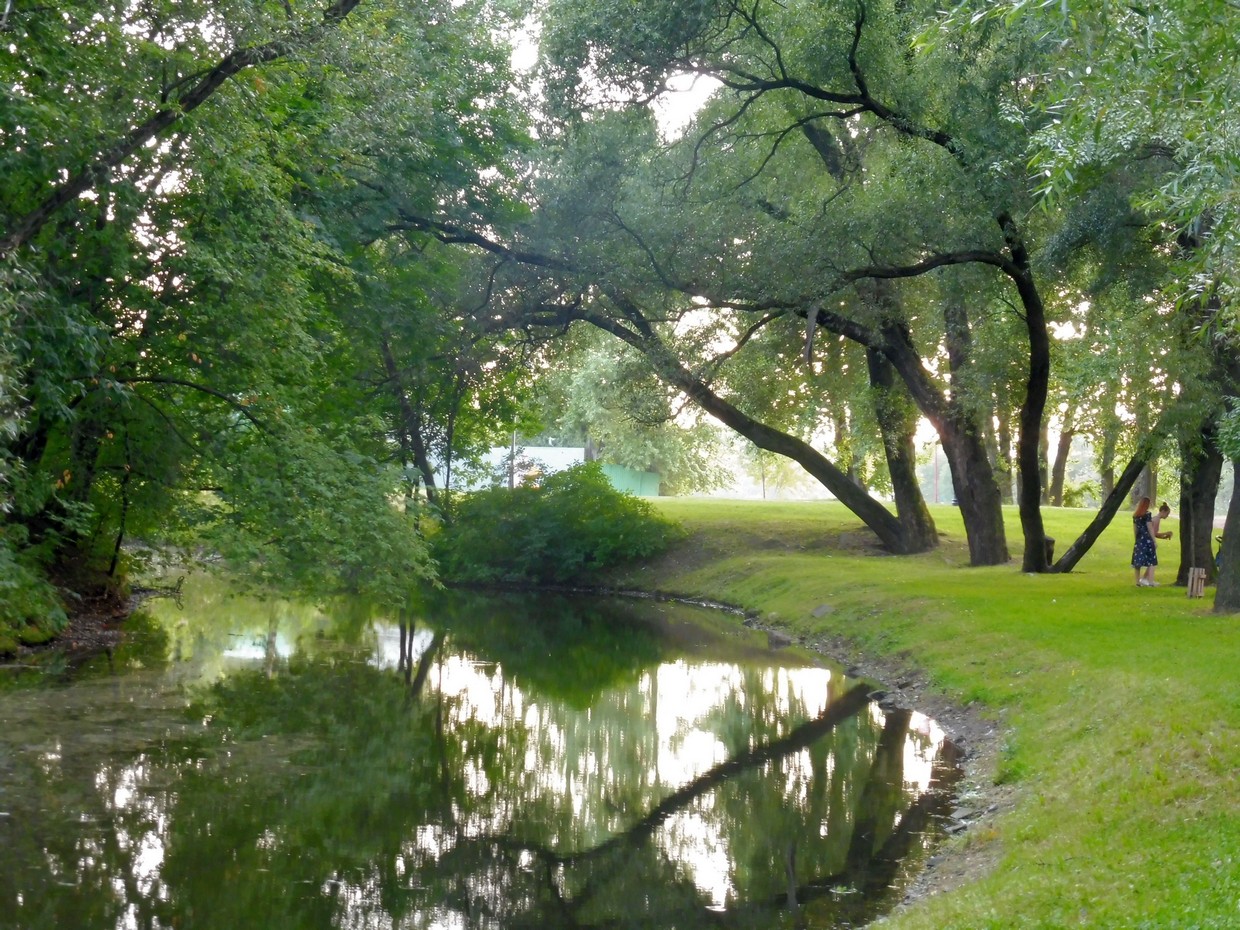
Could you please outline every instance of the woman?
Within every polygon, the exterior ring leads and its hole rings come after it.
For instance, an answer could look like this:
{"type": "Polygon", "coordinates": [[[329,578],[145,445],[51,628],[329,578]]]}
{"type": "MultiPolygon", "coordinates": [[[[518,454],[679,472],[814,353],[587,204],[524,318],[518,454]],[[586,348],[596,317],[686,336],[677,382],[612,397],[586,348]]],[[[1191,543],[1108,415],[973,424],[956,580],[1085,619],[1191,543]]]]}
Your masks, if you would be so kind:
{"type": "Polygon", "coordinates": [[[1150,525],[1154,516],[1149,511],[1151,501],[1149,497],[1142,497],[1133,514],[1135,542],[1132,559],[1132,565],[1135,571],[1136,585],[1141,586],[1158,586],[1152,577],[1153,571],[1157,564],[1156,546],[1150,525]]]}
{"type": "MultiPolygon", "coordinates": [[[[1149,529],[1154,540],[1165,539],[1169,540],[1173,537],[1171,531],[1160,531],[1162,521],[1170,516],[1170,507],[1166,502],[1162,502],[1157,513],[1150,522],[1149,529]]],[[[1159,586],[1155,579],[1155,568],[1157,564],[1156,547],[1155,542],[1155,558],[1153,563],[1146,569],[1145,578],[1149,586],[1159,586]]]]}

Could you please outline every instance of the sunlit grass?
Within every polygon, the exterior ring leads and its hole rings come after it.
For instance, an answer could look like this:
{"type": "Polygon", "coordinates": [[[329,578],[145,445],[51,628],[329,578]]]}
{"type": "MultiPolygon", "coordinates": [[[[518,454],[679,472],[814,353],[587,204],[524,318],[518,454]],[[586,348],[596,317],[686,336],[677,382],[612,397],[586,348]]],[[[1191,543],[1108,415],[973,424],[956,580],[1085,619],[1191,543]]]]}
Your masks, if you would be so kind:
{"type": "MultiPolygon", "coordinates": [[[[1123,513],[1072,574],[1032,576],[1020,572],[1021,533],[1014,508],[1007,513],[1012,563],[995,568],[968,569],[961,521],[954,507],[931,507],[944,539],[939,551],[915,557],[890,557],[874,551],[860,523],[838,504],[751,502],[686,499],[659,501],[660,510],[681,521],[692,535],[671,559],[627,579],[660,589],[713,598],[759,612],[767,622],[808,638],[842,634],[869,655],[901,657],[927,674],[935,687],[960,702],[974,702],[999,723],[1001,748],[984,780],[1007,785],[1018,794],[1015,809],[971,829],[957,844],[989,844],[998,856],[995,868],[954,891],[929,898],[889,919],[892,928],[1061,927],[1221,928],[1240,926],[1240,716],[1240,618],[1212,614],[1212,590],[1195,600],[1174,585],[1179,543],[1160,542],[1159,589],[1137,588],[1129,564],[1132,531],[1123,513]]],[[[1061,551],[1088,524],[1090,512],[1046,509],[1047,530],[1061,551]]]]}

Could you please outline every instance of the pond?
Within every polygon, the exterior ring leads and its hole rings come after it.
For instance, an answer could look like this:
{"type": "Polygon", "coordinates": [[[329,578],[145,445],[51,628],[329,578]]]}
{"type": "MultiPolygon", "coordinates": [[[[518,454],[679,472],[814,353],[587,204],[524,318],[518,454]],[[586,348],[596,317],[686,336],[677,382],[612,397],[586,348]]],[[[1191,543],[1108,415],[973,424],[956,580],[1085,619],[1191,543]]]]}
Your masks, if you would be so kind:
{"type": "Polygon", "coordinates": [[[214,581],[188,584],[183,604],[152,600],[116,653],[88,658],[43,656],[37,665],[0,667],[0,928],[317,928],[856,927],[897,904],[938,839],[958,769],[955,749],[929,718],[906,710],[884,711],[868,699],[870,688],[796,649],[774,649],[735,618],[681,605],[641,601],[440,595],[397,617],[349,600],[326,605],[236,596],[214,581]]]}

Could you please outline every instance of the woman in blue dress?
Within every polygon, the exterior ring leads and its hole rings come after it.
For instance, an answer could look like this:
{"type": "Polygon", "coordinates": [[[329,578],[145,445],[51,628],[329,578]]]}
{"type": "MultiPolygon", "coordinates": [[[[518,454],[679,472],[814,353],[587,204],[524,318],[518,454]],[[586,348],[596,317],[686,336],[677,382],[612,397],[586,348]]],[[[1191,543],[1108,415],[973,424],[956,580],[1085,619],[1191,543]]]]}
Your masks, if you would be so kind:
{"type": "Polygon", "coordinates": [[[1149,497],[1142,497],[1133,514],[1135,541],[1132,559],[1132,565],[1135,571],[1137,586],[1154,586],[1155,584],[1149,576],[1153,567],[1157,566],[1156,546],[1150,527],[1153,516],[1149,510],[1151,501],[1149,497]]]}

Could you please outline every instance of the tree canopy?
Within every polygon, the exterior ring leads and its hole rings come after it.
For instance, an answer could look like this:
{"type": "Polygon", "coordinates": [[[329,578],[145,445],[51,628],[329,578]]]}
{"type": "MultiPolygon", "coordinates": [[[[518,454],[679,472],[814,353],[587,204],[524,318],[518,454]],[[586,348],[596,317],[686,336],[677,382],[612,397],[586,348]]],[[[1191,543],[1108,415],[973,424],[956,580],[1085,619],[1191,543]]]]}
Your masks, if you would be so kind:
{"type": "Polygon", "coordinates": [[[1235,32],[1191,2],[1151,9],[968,2],[946,12],[932,3],[606,0],[254,3],[81,2],[5,6],[0,29],[0,620],[45,629],[63,617],[64,601],[120,585],[128,539],[203,548],[254,567],[262,577],[365,589],[397,601],[411,581],[432,576],[415,490],[443,514],[454,465],[472,460],[514,424],[587,436],[614,462],[663,470],[670,490],[717,484],[715,422],[802,466],[896,553],[926,551],[939,541],[917,481],[915,433],[928,422],[946,451],[974,565],[1008,561],[1000,507],[1018,490],[1025,571],[1068,570],[1090,542],[1093,526],[1053,565],[1044,543],[1040,507],[1065,500],[1064,464],[1074,436],[1086,437],[1099,462],[1100,521],[1111,518],[1167,437],[1181,466],[1181,508],[1195,515],[1182,558],[1200,559],[1223,458],[1237,460],[1235,398],[1235,32]],[[711,96],[678,133],[660,126],[651,105],[684,75],[714,82],[711,96]],[[514,44],[522,34],[540,46],[536,74],[513,67],[514,44]]]}

